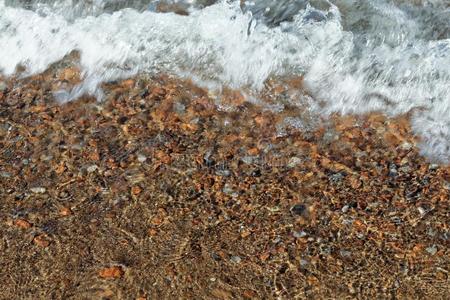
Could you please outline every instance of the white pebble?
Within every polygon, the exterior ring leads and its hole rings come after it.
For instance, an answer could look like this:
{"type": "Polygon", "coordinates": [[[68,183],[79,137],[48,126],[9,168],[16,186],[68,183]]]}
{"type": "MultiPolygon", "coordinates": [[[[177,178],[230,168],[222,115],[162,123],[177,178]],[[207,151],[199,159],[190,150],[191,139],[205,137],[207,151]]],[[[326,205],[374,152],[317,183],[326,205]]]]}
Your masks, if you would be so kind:
{"type": "Polygon", "coordinates": [[[46,192],[46,188],[42,187],[37,187],[29,189],[34,193],[38,194],[42,194],[46,192]]]}

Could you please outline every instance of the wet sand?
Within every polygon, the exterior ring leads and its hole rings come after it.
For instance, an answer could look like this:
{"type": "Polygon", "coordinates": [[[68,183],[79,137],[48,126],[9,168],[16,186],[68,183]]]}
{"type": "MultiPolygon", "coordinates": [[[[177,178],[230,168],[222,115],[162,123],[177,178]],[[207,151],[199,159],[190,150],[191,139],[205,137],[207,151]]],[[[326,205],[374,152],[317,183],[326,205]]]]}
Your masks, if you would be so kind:
{"type": "MultiPolygon", "coordinates": [[[[87,97],[61,106],[53,100],[52,91],[62,86],[73,85],[79,80],[77,71],[71,67],[55,73],[48,73],[21,80],[7,80],[0,91],[0,265],[1,299],[255,299],[263,298],[361,299],[448,299],[450,263],[449,240],[450,168],[429,163],[418,152],[417,139],[412,135],[407,115],[389,119],[378,113],[362,116],[333,116],[327,120],[315,120],[314,127],[300,130],[285,120],[300,115],[305,119],[315,119],[297,107],[286,104],[284,111],[276,113],[246,101],[239,93],[227,91],[219,104],[213,95],[189,82],[162,77],[145,79],[137,78],[104,85],[106,99],[101,103],[87,97]]],[[[270,94],[282,97],[287,91],[274,86],[270,94]]]]}

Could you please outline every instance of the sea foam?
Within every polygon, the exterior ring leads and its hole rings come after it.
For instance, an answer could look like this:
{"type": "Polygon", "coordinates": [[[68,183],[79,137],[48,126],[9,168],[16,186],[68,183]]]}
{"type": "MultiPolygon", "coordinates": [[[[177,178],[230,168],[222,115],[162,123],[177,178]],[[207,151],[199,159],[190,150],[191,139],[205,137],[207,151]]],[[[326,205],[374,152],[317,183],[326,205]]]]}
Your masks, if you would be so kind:
{"type": "Polygon", "coordinates": [[[57,95],[61,101],[69,101],[87,93],[102,99],[101,83],[144,73],[154,74],[162,72],[177,76],[194,78],[197,82],[257,92],[263,88],[267,79],[291,76],[303,76],[306,90],[315,99],[324,103],[317,112],[324,115],[335,112],[348,113],[361,113],[379,111],[392,116],[413,111],[412,123],[414,130],[422,139],[421,151],[431,159],[447,163],[450,161],[450,5],[443,1],[389,1],[385,0],[285,1],[286,5],[275,5],[273,1],[247,2],[243,5],[238,1],[220,1],[212,5],[195,5],[187,1],[182,2],[189,15],[156,12],[155,1],[131,1],[129,6],[110,6],[115,1],[91,1],[90,6],[77,1],[63,1],[59,2],[33,1],[27,6],[18,2],[0,0],[0,71],[7,76],[13,75],[19,65],[25,68],[24,76],[42,72],[74,50],[79,51],[83,82],[71,91],[61,91],[57,95]]]}

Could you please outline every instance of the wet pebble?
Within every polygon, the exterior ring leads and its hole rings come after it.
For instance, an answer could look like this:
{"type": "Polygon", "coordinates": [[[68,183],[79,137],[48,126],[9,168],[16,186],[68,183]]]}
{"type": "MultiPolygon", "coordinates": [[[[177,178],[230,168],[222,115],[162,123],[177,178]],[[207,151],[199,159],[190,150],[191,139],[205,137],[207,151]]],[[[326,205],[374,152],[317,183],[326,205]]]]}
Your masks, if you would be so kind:
{"type": "Polygon", "coordinates": [[[405,142],[401,145],[401,149],[406,151],[410,151],[413,147],[413,145],[411,143],[405,142]]]}
{"type": "Polygon", "coordinates": [[[1,172],[0,173],[0,177],[6,178],[10,178],[11,176],[11,174],[7,172],[3,171],[1,172]]]}
{"type": "Polygon", "coordinates": [[[334,174],[329,177],[331,182],[333,183],[337,183],[341,181],[342,181],[342,180],[345,176],[341,173],[336,173],[334,174]]]}
{"type": "Polygon", "coordinates": [[[421,216],[424,216],[426,213],[427,212],[426,209],[425,209],[422,207],[418,207],[418,210],[421,216]]]}
{"type": "Polygon", "coordinates": [[[389,169],[389,171],[388,176],[391,177],[396,177],[398,176],[398,172],[397,168],[395,164],[390,164],[389,169]]]}
{"type": "Polygon", "coordinates": [[[230,259],[232,262],[237,264],[241,263],[242,260],[241,257],[237,256],[232,256],[230,259]]]}
{"type": "Polygon", "coordinates": [[[304,268],[308,266],[309,264],[309,262],[308,261],[304,259],[300,259],[300,266],[304,268]]]}
{"type": "Polygon", "coordinates": [[[88,173],[92,173],[96,171],[97,169],[98,171],[98,166],[96,165],[92,165],[88,167],[87,170],[88,173]]]}
{"type": "Polygon", "coordinates": [[[141,154],[138,154],[137,159],[140,163],[144,163],[147,159],[147,157],[141,154]]]}
{"type": "Polygon", "coordinates": [[[215,171],[215,174],[218,176],[227,177],[231,175],[231,172],[229,170],[225,169],[219,169],[215,171]]]}
{"type": "Polygon", "coordinates": [[[7,88],[7,85],[2,81],[0,81],[0,92],[4,92],[7,88]]]}
{"type": "Polygon", "coordinates": [[[340,250],[340,255],[345,258],[347,258],[351,256],[351,251],[347,250],[342,249],[344,250],[340,250]]]}
{"type": "Polygon", "coordinates": [[[432,245],[432,246],[426,248],[426,251],[431,255],[435,255],[437,253],[437,249],[436,245],[432,245]]]}
{"type": "Polygon", "coordinates": [[[288,163],[288,167],[290,168],[293,168],[300,164],[302,160],[300,158],[296,157],[292,157],[292,159],[291,157],[288,163]]]}
{"type": "Polygon", "coordinates": [[[302,238],[307,236],[307,233],[304,231],[294,231],[293,236],[296,238],[302,238]]]}
{"type": "Polygon", "coordinates": [[[307,210],[307,209],[306,205],[300,203],[298,204],[294,204],[296,205],[292,206],[290,210],[293,215],[300,216],[306,214],[307,210]]]}
{"type": "Polygon", "coordinates": [[[42,194],[46,192],[46,188],[42,187],[35,187],[30,189],[31,191],[32,192],[38,194],[42,194]]]}
{"type": "Polygon", "coordinates": [[[241,161],[245,163],[246,164],[251,164],[253,163],[253,159],[255,159],[251,156],[245,156],[241,158],[241,161]]]}
{"type": "Polygon", "coordinates": [[[347,213],[350,207],[349,205],[344,205],[346,206],[342,207],[341,211],[344,213],[347,213]]]}
{"type": "Polygon", "coordinates": [[[173,107],[174,111],[179,114],[183,114],[186,110],[186,106],[183,104],[179,102],[176,102],[173,107]]]}

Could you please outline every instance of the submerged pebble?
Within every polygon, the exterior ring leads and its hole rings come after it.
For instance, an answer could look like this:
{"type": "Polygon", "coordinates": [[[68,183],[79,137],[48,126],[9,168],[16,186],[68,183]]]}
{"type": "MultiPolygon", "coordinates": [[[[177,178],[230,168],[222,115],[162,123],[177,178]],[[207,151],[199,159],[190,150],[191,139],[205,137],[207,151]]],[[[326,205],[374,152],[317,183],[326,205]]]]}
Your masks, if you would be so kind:
{"type": "Polygon", "coordinates": [[[29,189],[34,193],[38,194],[42,194],[46,192],[46,188],[42,187],[36,187],[29,189]]]}

